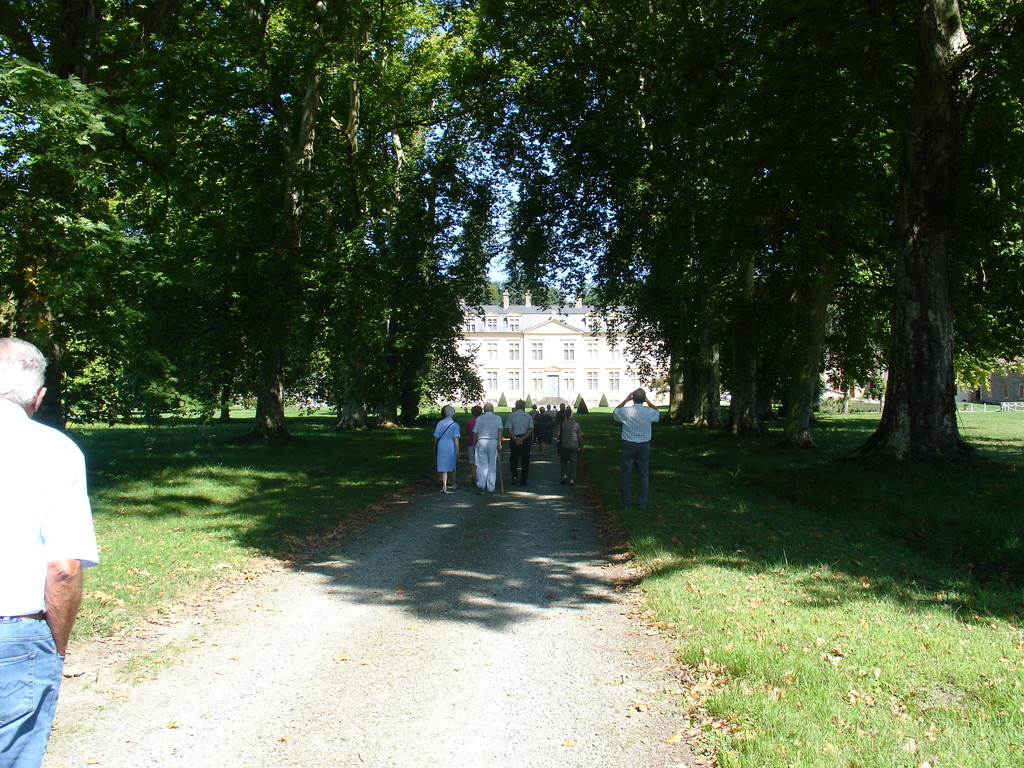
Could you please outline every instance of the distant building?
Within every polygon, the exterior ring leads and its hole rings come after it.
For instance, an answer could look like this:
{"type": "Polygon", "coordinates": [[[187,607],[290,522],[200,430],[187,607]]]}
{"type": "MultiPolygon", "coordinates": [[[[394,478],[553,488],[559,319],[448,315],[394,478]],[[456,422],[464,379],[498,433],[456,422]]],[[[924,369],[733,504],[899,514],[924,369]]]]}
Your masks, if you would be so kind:
{"type": "Polygon", "coordinates": [[[959,388],[955,399],[959,402],[993,403],[1016,402],[1024,402],[1024,372],[1007,368],[990,374],[985,385],[979,388],[967,389],[959,388]]]}
{"type": "Polygon", "coordinates": [[[535,404],[575,403],[580,395],[590,408],[600,405],[603,395],[611,407],[619,404],[628,393],[641,386],[649,388],[650,382],[642,382],[632,370],[621,342],[614,347],[610,344],[606,321],[592,308],[577,301],[575,305],[545,308],[532,305],[529,294],[524,305],[511,305],[505,292],[502,305],[485,305],[479,308],[466,308],[459,345],[461,353],[473,355],[484,390],[484,399],[497,402],[503,394],[510,406],[518,399],[529,399],[535,404]]]}

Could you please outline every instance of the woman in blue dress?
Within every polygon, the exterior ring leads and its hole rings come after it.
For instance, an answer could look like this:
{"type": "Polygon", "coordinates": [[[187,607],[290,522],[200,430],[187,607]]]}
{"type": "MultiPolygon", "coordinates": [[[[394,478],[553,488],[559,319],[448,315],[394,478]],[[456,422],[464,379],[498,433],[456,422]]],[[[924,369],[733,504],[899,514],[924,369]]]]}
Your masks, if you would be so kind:
{"type": "Polygon", "coordinates": [[[437,470],[440,474],[441,492],[448,493],[457,488],[455,481],[455,474],[459,451],[460,433],[461,429],[459,425],[454,419],[455,409],[449,405],[444,407],[442,413],[444,418],[436,425],[433,435],[435,442],[434,450],[437,470]]]}

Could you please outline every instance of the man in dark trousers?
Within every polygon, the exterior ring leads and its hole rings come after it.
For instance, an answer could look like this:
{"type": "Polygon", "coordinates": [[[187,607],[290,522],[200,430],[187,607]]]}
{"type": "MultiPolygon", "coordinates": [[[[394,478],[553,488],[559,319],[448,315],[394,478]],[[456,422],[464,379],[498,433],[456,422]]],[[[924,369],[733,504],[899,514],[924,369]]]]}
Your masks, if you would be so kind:
{"type": "Polygon", "coordinates": [[[620,484],[620,501],[623,508],[628,508],[631,500],[632,473],[637,474],[637,509],[644,510],[648,508],[650,447],[652,433],[651,425],[659,421],[661,413],[648,398],[644,389],[640,388],[629,395],[616,407],[613,413],[614,420],[622,424],[621,439],[620,484]],[[629,408],[625,407],[631,400],[633,405],[629,408]]]}
{"type": "Polygon", "coordinates": [[[512,484],[518,483],[522,486],[526,486],[528,481],[530,458],[534,429],[533,419],[525,410],[525,401],[517,399],[514,409],[506,419],[505,427],[510,441],[510,459],[512,484]]]}

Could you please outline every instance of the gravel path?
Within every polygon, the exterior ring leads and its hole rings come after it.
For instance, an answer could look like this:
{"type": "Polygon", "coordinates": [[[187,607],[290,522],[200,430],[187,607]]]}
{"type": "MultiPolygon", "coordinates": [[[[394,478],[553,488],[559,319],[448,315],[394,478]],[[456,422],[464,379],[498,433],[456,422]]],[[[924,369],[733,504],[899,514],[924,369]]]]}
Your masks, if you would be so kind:
{"type": "Polygon", "coordinates": [[[382,518],[348,534],[343,542],[295,566],[261,574],[231,596],[184,615],[140,641],[107,640],[72,651],[57,720],[44,768],[64,766],[225,768],[398,766],[402,768],[664,768],[705,764],[680,737],[686,722],[666,643],[643,626],[617,582],[629,575],[603,555],[593,513],[579,488],[558,485],[558,464],[551,455],[533,461],[530,487],[481,497],[464,485],[452,494],[429,493],[390,507],[382,518]],[[139,681],[128,683],[121,661],[128,657],[147,659],[139,681]]]}

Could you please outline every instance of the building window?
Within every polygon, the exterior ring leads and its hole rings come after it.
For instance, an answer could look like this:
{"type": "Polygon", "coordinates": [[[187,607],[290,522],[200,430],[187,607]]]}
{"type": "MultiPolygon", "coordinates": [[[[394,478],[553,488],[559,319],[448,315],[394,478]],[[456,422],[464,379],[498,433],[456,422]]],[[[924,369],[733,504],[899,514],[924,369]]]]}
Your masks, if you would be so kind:
{"type": "Polygon", "coordinates": [[[597,371],[587,371],[587,387],[588,391],[597,391],[599,387],[599,377],[597,371]]]}
{"type": "Polygon", "coordinates": [[[508,331],[513,332],[520,332],[520,317],[509,317],[507,320],[508,331]]]}
{"type": "Polygon", "coordinates": [[[531,343],[531,359],[537,361],[543,360],[543,342],[536,341],[531,343]]]}
{"type": "Polygon", "coordinates": [[[533,378],[533,391],[538,392],[542,392],[544,388],[544,380],[542,374],[535,372],[532,374],[533,378]]]}
{"type": "Polygon", "coordinates": [[[609,387],[610,391],[614,392],[618,392],[620,387],[620,376],[619,372],[609,372],[609,387]]]}
{"type": "Polygon", "coordinates": [[[615,347],[616,348],[609,348],[609,359],[616,362],[621,360],[621,354],[619,348],[615,347]]]}
{"type": "Polygon", "coordinates": [[[486,332],[498,332],[498,318],[494,317],[488,317],[485,322],[486,324],[486,332]]]}
{"type": "Polygon", "coordinates": [[[574,361],[575,355],[574,342],[568,341],[563,343],[563,361],[574,361]]]}
{"type": "Polygon", "coordinates": [[[1008,399],[1009,395],[1009,389],[1008,385],[1004,384],[1003,387],[1003,397],[1008,399]]]}
{"type": "Polygon", "coordinates": [[[588,342],[588,358],[590,361],[594,361],[598,360],[599,356],[599,348],[597,342],[588,342]]]}
{"type": "Polygon", "coordinates": [[[498,346],[497,342],[487,342],[486,349],[486,360],[491,361],[497,361],[498,357],[498,346]]]}
{"type": "Polygon", "coordinates": [[[476,317],[468,316],[464,318],[462,326],[462,331],[465,333],[472,333],[476,331],[476,317]]]}
{"type": "Polygon", "coordinates": [[[565,377],[563,381],[563,390],[567,395],[575,391],[575,381],[574,377],[565,377]]]}
{"type": "Polygon", "coordinates": [[[1024,401],[1024,384],[1020,384],[1022,385],[1019,385],[1019,398],[1024,401]]]}
{"type": "Polygon", "coordinates": [[[509,347],[509,360],[516,361],[520,360],[520,342],[510,342],[509,347]]]}
{"type": "Polygon", "coordinates": [[[508,379],[508,385],[510,390],[514,393],[518,393],[520,389],[520,374],[517,370],[513,372],[509,372],[508,379]]]}

